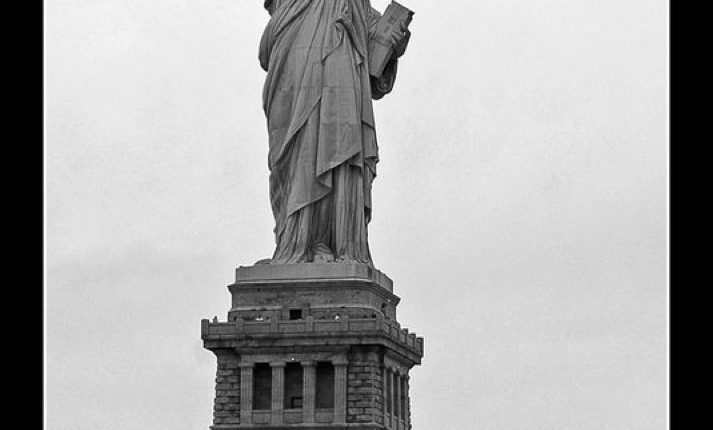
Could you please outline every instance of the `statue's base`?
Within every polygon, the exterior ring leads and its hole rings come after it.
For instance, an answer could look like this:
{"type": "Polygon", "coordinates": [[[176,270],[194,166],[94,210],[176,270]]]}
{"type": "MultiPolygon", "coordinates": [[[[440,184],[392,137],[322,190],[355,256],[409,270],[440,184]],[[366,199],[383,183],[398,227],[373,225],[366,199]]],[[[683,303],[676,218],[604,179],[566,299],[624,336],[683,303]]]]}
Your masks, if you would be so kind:
{"type": "Polygon", "coordinates": [[[227,322],[202,321],[201,333],[205,348],[215,352],[218,362],[213,430],[261,429],[284,430],[296,428],[307,430],[351,429],[356,430],[407,430],[411,427],[408,400],[408,372],[415,365],[420,364],[423,353],[423,339],[401,327],[396,320],[396,307],[400,299],[394,295],[392,282],[386,275],[366,264],[342,263],[262,265],[237,268],[235,282],[228,287],[233,298],[227,322]]]}
{"type": "MultiPolygon", "coordinates": [[[[330,424],[314,424],[310,425],[302,424],[298,427],[291,425],[218,425],[209,427],[212,430],[240,430],[253,428],[254,429],[277,430],[291,430],[298,428],[301,430],[387,430],[391,428],[380,424],[344,424],[340,425],[330,424]]],[[[402,429],[406,429],[406,427],[401,427],[402,429]]]]}
{"type": "Polygon", "coordinates": [[[232,295],[232,306],[227,318],[230,322],[238,319],[253,320],[257,318],[286,320],[295,319],[310,315],[317,319],[332,319],[347,316],[354,318],[375,318],[376,313],[382,313],[385,318],[396,319],[396,307],[400,300],[393,292],[393,282],[381,272],[365,264],[326,263],[322,264],[263,265],[237,268],[235,283],[228,287],[232,295]]]}
{"type": "Polygon", "coordinates": [[[391,279],[380,271],[366,264],[358,263],[335,263],[311,263],[289,264],[270,264],[250,266],[242,266],[236,269],[236,285],[243,285],[273,283],[278,283],[289,281],[304,283],[332,280],[337,281],[350,280],[374,283],[390,292],[393,292],[393,283],[391,279]]]}

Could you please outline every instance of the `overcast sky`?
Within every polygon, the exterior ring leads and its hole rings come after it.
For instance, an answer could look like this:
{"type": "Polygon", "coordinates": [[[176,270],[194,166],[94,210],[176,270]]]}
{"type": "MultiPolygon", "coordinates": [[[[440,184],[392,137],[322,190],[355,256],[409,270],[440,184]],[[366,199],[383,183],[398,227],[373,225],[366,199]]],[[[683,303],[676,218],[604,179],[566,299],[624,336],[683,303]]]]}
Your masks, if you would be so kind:
{"type": "MultiPolygon", "coordinates": [[[[381,160],[374,188],[370,244],[376,266],[394,280],[400,323],[426,339],[423,365],[412,370],[412,417],[415,430],[662,430],[666,428],[666,205],[668,122],[668,6],[665,0],[403,0],[415,13],[409,50],[401,62],[395,91],[374,104],[381,160]]],[[[200,341],[200,319],[226,316],[234,268],[271,256],[274,244],[268,195],[267,132],[260,101],[264,74],[257,61],[258,40],[269,17],[258,0],[49,0],[45,1],[46,120],[46,417],[48,430],[207,429],[211,421],[216,360],[200,341]]],[[[372,0],[381,11],[389,1],[372,0]]]]}

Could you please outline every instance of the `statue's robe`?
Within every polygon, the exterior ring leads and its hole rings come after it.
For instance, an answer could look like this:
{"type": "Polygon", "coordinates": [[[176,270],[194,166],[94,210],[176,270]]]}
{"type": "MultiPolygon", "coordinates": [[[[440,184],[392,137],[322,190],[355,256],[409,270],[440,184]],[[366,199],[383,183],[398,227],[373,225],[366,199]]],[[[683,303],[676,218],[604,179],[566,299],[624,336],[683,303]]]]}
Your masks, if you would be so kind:
{"type": "Polygon", "coordinates": [[[371,218],[371,184],[376,175],[378,156],[371,97],[378,99],[392,90],[396,72],[396,58],[391,61],[384,74],[378,81],[370,77],[368,70],[368,46],[369,32],[381,15],[365,0],[266,0],[265,6],[272,16],[262,37],[259,56],[261,66],[267,73],[263,95],[264,109],[267,117],[269,137],[270,198],[275,221],[275,234],[277,245],[271,263],[296,263],[313,261],[315,255],[333,254],[334,259],[372,263],[367,238],[367,225],[371,218]]]}

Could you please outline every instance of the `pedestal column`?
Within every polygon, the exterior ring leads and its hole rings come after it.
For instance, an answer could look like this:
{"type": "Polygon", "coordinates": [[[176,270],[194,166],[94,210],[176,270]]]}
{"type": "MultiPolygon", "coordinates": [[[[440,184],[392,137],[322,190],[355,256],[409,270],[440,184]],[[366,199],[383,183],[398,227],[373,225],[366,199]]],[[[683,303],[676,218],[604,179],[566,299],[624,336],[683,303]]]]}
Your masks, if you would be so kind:
{"type": "Polygon", "coordinates": [[[315,404],[316,382],[316,361],[303,361],[301,364],[303,368],[303,423],[315,423],[315,404]]]}
{"type": "Polygon", "coordinates": [[[382,374],[382,398],[383,418],[384,426],[388,428],[390,426],[389,407],[390,398],[390,394],[388,390],[388,379],[390,375],[390,372],[388,368],[384,366],[382,374]]]}
{"type": "Polygon", "coordinates": [[[401,403],[400,399],[401,393],[400,374],[397,370],[394,374],[393,388],[394,390],[394,406],[393,410],[394,412],[395,424],[394,428],[398,430],[402,429],[401,422],[401,403]]]}
{"type": "Polygon", "coordinates": [[[240,383],[240,424],[252,424],[253,395],[253,371],[254,363],[240,363],[239,365],[241,378],[240,383]]]}
{"type": "Polygon", "coordinates": [[[286,363],[282,362],[272,362],[270,365],[272,369],[272,403],[270,424],[282,424],[283,420],[284,402],[284,372],[286,363]]]}
{"type": "Polygon", "coordinates": [[[335,360],[333,363],[335,372],[334,379],[334,408],[334,423],[346,423],[347,393],[347,366],[348,364],[346,360],[335,360]]]}
{"type": "Polygon", "coordinates": [[[405,429],[408,430],[411,428],[410,419],[410,409],[409,388],[409,384],[410,378],[408,375],[404,375],[405,398],[405,412],[404,410],[405,418],[405,429]]]}

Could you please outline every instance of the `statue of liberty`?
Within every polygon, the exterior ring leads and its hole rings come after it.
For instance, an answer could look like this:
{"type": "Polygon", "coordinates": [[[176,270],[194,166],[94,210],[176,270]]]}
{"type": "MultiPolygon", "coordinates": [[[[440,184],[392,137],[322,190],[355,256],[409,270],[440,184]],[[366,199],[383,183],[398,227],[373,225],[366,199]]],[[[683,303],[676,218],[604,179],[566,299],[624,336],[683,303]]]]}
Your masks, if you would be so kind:
{"type": "Polygon", "coordinates": [[[395,53],[378,79],[369,74],[369,38],[381,14],[371,7],[369,0],[266,0],[264,5],[271,17],[262,37],[259,54],[260,64],[267,74],[263,92],[263,106],[267,119],[269,138],[270,199],[275,222],[276,248],[272,259],[263,261],[268,264],[281,264],[319,262],[358,262],[373,265],[368,244],[368,227],[372,213],[371,190],[378,160],[378,151],[371,99],[379,99],[392,90],[397,71],[397,59],[404,53],[410,34],[404,26],[395,29],[391,37],[395,53]]]}

